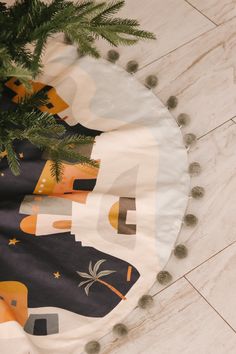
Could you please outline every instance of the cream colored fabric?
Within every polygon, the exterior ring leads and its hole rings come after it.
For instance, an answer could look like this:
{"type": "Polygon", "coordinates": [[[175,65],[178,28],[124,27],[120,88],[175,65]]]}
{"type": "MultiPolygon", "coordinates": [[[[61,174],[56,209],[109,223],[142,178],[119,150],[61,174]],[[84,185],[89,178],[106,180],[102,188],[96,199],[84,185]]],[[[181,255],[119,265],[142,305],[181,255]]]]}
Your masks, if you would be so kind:
{"type": "MultiPolygon", "coordinates": [[[[78,59],[75,47],[52,42],[44,55],[44,75],[36,80],[54,87],[59,95],[70,106],[58,115],[62,118],[68,116],[66,121],[70,126],[79,123],[88,128],[103,131],[97,138],[92,151],[92,158],[101,160],[95,189],[89,194],[85,205],[73,201],[71,217],[72,223],[71,232],[76,241],[105,253],[126,261],[138,270],[140,277],[126,294],[127,300],[119,302],[106,316],[98,318],[84,316],[59,308],[50,307],[29,308],[29,314],[57,313],[59,317],[59,333],[45,336],[28,335],[17,322],[10,321],[0,324],[1,353],[30,354],[80,354],[87,341],[100,338],[132,311],[141,296],[149,291],[156,279],[156,275],[166,264],[176,241],[180,229],[188,198],[189,178],[187,171],[187,153],[182,141],[182,135],[173,117],[154,94],[121,68],[104,60],[97,60],[86,57],[78,59]],[[111,224],[109,214],[118,197],[135,198],[136,204],[136,211],[129,210],[125,219],[128,225],[136,225],[136,235],[119,235],[111,224]]],[[[41,216],[40,222],[43,228],[45,216],[41,216]]],[[[70,219],[65,212],[65,219],[70,219]]]]}

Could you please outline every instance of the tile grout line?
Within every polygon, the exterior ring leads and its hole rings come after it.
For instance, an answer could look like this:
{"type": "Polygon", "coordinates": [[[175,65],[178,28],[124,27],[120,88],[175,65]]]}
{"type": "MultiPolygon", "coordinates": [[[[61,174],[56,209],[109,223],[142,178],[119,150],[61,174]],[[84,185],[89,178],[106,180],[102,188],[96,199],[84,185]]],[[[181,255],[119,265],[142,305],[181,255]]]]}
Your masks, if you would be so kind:
{"type": "Polygon", "coordinates": [[[221,25],[225,24],[229,21],[236,17],[236,16],[233,16],[226,20],[217,24],[216,22],[215,22],[210,18],[202,12],[199,9],[189,2],[189,0],[183,0],[191,6],[197,11],[200,13],[211,22],[217,27],[221,25]]]}
{"type": "Polygon", "coordinates": [[[190,273],[192,272],[210,260],[225,250],[231,246],[236,243],[236,240],[235,240],[217,252],[213,254],[213,255],[206,259],[196,266],[192,268],[181,276],[179,277],[175,280],[163,288],[158,291],[154,294],[152,296],[154,297],[168,288],[186,276],[190,273]]]}
{"type": "Polygon", "coordinates": [[[141,67],[137,70],[137,72],[141,72],[143,69],[156,62],[162,59],[170,54],[171,54],[177,50],[185,46],[198,39],[202,36],[203,36],[208,33],[214,30],[218,27],[224,24],[224,23],[217,26],[213,27],[206,31],[191,39],[184,43],[183,43],[179,46],[169,51],[169,52],[162,55],[156,59],[155,59],[141,67]]]}
{"type": "MultiPolygon", "coordinates": [[[[217,314],[233,331],[235,334],[236,332],[236,331],[222,316],[209,302],[200,292],[191,282],[187,277],[187,275],[205,263],[209,260],[213,258],[226,249],[233,245],[236,241],[234,241],[219,251],[212,255],[212,256],[205,260],[201,263],[187,272],[182,276],[178,278],[165,287],[154,294],[152,296],[153,298],[163,292],[182,279],[185,279],[190,285],[200,296],[200,297],[204,299],[204,300],[217,314]]],[[[107,336],[106,335],[110,333],[110,332],[99,338],[100,341],[102,339],[107,336]]],[[[135,306],[129,315],[138,307],[136,306],[135,306]]]]}
{"type": "Polygon", "coordinates": [[[233,120],[235,117],[236,119],[236,116],[234,116],[228,119],[222,123],[220,124],[216,127],[208,131],[202,135],[197,138],[197,140],[199,140],[211,133],[221,127],[225,124],[231,121],[236,124],[233,120]]]}
{"type": "MultiPolygon", "coordinates": [[[[236,243],[236,240],[232,242],[231,243],[212,255],[212,256],[208,258],[190,270],[179,277],[168,285],[158,291],[152,295],[153,298],[163,292],[182,279],[185,279],[195,290],[195,291],[199,293],[199,294],[209,305],[223,320],[232,330],[236,333],[236,332],[232,327],[218,312],[207,300],[195,287],[189,280],[186,276],[195,270],[199,267],[207,262],[225,250],[231,246],[236,243]]],[[[137,307],[136,305],[131,312],[132,313],[137,307]]],[[[105,335],[100,338],[101,339],[106,336],[105,335]]]]}
{"type": "Polygon", "coordinates": [[[228,326],[229,327],[230,327],[232,331],[236,334],[236,331],[224,318],[211,304],[203,295],[191,282],[188,278],[184,276],[184,278],[190,285],[204,300],[214,311],[228,326]]]}
{"type": "Polygon", "coordinates": [[[207,19],[213,24],[217,27],[220,26],[216,23],[206,15],[199,10],[199,9],[189,2],[189,0],[184,0],[187,4],[193,8],[204,17],[207,19]]]}
{"type": "Polygon", "coordinates": [[[219,254],[227,249],[236,243],[236,240],[232,242],[217,252],[215,253],[211,256],[193,268],[187,272],[183,275],[184,277],[198,268],[207,262],[215,257],[219,254]]]}
{"type": "Polygon", "coordinates": [[[158,295],[170,287],[183,278],[184,278],[184,275],[183,275],[164,287],[164,288],[161,289],[152,295],[152,297],[154,297],[158,295]]]}

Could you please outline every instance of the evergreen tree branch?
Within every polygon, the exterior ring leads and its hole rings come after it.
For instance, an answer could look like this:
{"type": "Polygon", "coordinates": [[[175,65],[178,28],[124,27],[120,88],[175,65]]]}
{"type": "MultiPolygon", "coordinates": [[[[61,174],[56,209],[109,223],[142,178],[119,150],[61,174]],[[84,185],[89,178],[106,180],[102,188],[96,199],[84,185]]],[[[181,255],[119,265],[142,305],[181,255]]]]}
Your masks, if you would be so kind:
{"type": "Polygon", "coordinates": [[[52,0],[49,5],[40,0],[16,0],[12,6],[7,6],[0,1],[0,92],[5,81],[13,76],[17,78],[27,87],[25,97],[20,98],[16,107],[0,112],[0,152],[6,151],[9,166],[14,174],[18,175],[20,171],[20,162],[14,147],[15,142],[26,139],[34,145],[47,153],[52,161],[51,172],[58,182],[63,172],[63,162],[87,164],[97,167],[98,163],[78,153],[80,144],[94,144],[94,138],[77,135],[70,135],[59,121],[52,115],[44,111],[48,101],[47,95],[41,91],[37,92],[31,92],[31,80],[42,71],[42,64],[41,60],[48,38],[59,32],[63,32],[77,45],[82,53],[98,58],[100,53],[96,45],[96,40],[102,38],[114,46],[135,44],[139,39],[152,39],[156,37],[151,33],[140,29],[138,21],[130,19],[115,17],[117,13],[124,5],[124,0],[106,1],[98,2],[94,0],[76,1],[52,0]]]}
{"type": "Polygon", "coordinates": [[[57,158],[57,155],[55,156],[56,155],[52,156],[53,159],[51,164],[50,171],[53,178],[55,178],[55,179],[58,184],[61,180],[63,173],[64,169],[62,161],[57,158]]]}
{"type": "Polygon", "coordinates": [[[100,37],[106,40],[113,45],[118,46],[119,44],[126,45],[134,44],[140,39],[153,39],[156,37],[149,32],[138,29],[139,25],[136,20],[116,18],[114,16],[124,5],[124,1],[115,1],[109,2],[105,1],[98,3],[95,1],[78,1],[76,4],[71,1],[59,0],[53,0],[50,4],[46,4],[42,1],[38,0],[17,0],[15,4],[7,8],[3,6],[3,14],[0,15],[0,24],[2,31],[0,31],[0,42],[6,46],[8,55],[4,57],[9,63],[9,56],[12,63],[18,64],[30,70],[34,78],[41,68],[41,57],[48,38],[54,34],[59,32],[63,32],[69,36],[80,48],[83,53],[96,57],[101,56],[95,44],[95,40],[100,37]],[[33,45],[34,48],[32,52],[26,48],[27,43],[33,45]]]}
{"type": "Polygon", "coordinates": [[[11,142],[8,142],[5,146],[5,151],[6,149],[8,163],[11,170],[14,175],[17,176],[20,174],[20,167],[19,160],[11,142]]]}

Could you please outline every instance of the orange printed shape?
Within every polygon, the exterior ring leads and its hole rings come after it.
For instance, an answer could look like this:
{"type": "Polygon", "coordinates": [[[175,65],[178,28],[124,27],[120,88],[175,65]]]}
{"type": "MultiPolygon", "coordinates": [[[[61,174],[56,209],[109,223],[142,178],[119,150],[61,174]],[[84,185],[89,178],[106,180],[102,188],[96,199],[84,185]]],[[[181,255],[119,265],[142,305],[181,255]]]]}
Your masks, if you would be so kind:
{"type": "Polygon", "coordinates": [[[23,283],[15,281],[5,281],[0,283],[0,323],[11,321],[16,321],[24,326],[26,321],[28,317],[28,305],[27,307],[28,289],[23,283]]]}
{"type": "Polygon", "coordinates": [[[77,193],[82,191],[77,191],[73,190],[73,184],[76,179],[93,179],[97,178],[98,172],[98,168],[96,167],[86,165],[78,164],[68,164],[64,163],[63,165],[64,169],[62,179],[59,183],[55,185],[53,192],[55,194],[61,194],[66,192],[77,193]]]}
{"type": "Polygon", "coordinates": [[[45,165],[34,190],[33,194],[54,196],[71,200],[82,203],[86,203],[87,196],[90,191],[73,190],[73,184],[76,179],[96,179],[98,174],[99,169],[96,167],[79,164],[69,164],[63,163],[63,169],[64,167],[63,175],[60,182],[56,184],[55,178],[51,174],[51,167],[52,161],[48,160],[45,165]]]}
{"type": "Polygon", "coordinates": [[[75,191],[77,192],[73,192],[70,194],[56,194],[53,196],[58,196],[56,197],[61,198],[77,202],[83,204],[87,203],[86,202],[87,197],[89,193],[89,191],[75,191]]]}
{"type": "Polygon", "coordinates": [[[42,195],[49,195],[53,194],[53,191],[55,187],[56,183],[55,179],[52,177],[51,172],[51,168],[52,162],[49,160],[48,160],[45,165],[37,183],[33,193],[35,194],[42,195]]]}
{"type": "MultiPolygon", "coordinates": [[[[24,85],[17,80],[18,79],[13,77],[5,83],[5,87],[6,86],[16,93],[12,100],[13,102],[17,103],[26,95],[27,91],[24,85]]],[[[34,93],[39,91],[45,87],[45,84],[38,82],[32,82],[31,80],[32,89],[32,93],[30,90],[30,94],[34,93]]]]}
{"type": "MultiPolygon", "coordinates": [[[[57,93],[55,88],[50,88],[47,92],[49,106],[45,105],[38,108],[43,112],[47,112],[52,114],[56,114],[68,108],[69,106],[57,93]]],[[[12,90],[16,94],[13,98],[12,101],[16,103],[19,103],[20,99],[21,99],[26,95],[27,91],[25,87],[17,78],[13,77],[5,83],[5,86],[12,90]]],[[[33,92],[29,91],[31,95],[31,93],[35,93],[45,88],[46,86],[44,83],[31,81],[32,91],[33,92]]]]}
{"type": "Polygon", "coordinates": [[[111,208],[108,216],[109,220],[110,223],[112,227],[116,230],[118,230],[118,225],[119,209],[119,201],[115,203],[114,203],[111,208]]]}
{"type": "Polygon", "coordinates": [[[124,300],[128,299],[116,288],[107,282],[103,280],[98,278],[99,279],[96,279],[98,282],[106,286],[107,287],[118,296],[123,300],[124,300]]]}
{"type": "Polygon", "coordinates": [[[69,107],[69,106],[57,93],[55,89],[56,88],[52,88],[47,92],[48,100],[49,104],[51,104],[51,107],[50,108],[46,106],[41,106],[39,109],[44,112],[47,112],[53,114],[57,114],[62,111],[63,111],[69,107]]]}
{"type": "Polygon", "coordinates": [[[20,224],[20,229],[24,232],[28,234],[35,235],[36,235],[36,229],[37,219],[37,215],[30,215],[22,219],[22,220],[20,224]]]}
{"type": "Polygon", "coordinates": [[[10,78],[5,84],[6,88],[7,87],[16,94],[12,99],[13,102],[18,103],[20,99],[24,97],[26,93],[26,91],[25,86],[14,77],[10,78]]]}
{"type": "Polygon", "coordinates": [[[127,274],[127,281],[128,283],[131,279],[132,270],[132,266],[129,265],[128,267],[127,274]]]}
{"type": "Polygon", "coordinates": [[[7,156],[7,154],[6,150],[0,153],[0,159],[1,159],[7,156]]]}
{"type": "MultiPolygon", "coordinates": [[[[44,112],[47,112],[52,114],[56,114],[68,108],[69,107],[67,103],[57,94],[56,89],[52,87],[47,91],[48,103],[51,107],[46,106],[48,105],[42,106],[40,106],[39,109],[44,112]]],[[[33,92],[37,92],[43,89],[46,85],[42,83],[38,82],[32,82],[33,92]]]]}
{"type": "Polygon", "coordinates": [[[53,227],[56,229],[71,229],[72,223],[70,220],[61,220],[53,222],[53,227]]]}

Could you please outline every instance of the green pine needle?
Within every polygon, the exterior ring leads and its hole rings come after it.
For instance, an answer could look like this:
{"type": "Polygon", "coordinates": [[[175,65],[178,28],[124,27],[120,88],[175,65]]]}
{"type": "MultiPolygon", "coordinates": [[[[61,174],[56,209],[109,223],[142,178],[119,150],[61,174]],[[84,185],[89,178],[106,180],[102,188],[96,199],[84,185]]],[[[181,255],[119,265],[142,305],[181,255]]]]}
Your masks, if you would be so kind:
{"type": "Polygon", "coordinates": [[[94,138],[77,135],[68,135],[64,127],[55,120],[54,116],[46,112],[41,112],[40,108],[48,103],[48,96],[42,92],[32,92],[31,80],[37,76],[42,70],[41,58],[48,39],[55,34],[61,32],[70,38],[72,42],[78,45],[80,52],[98,58],[100,53],[96,45],[96,40],[102,38],[114,46],[135,44],[140,39],[155,39],[154,34],[140,29],[137,20],[114,17],[126,2],[122,0],[98,2],[94,0],[80,1],[52,0],[49,5],[40,0],[16,0],[14,4],[9,6],[0,1],[0,91],[6,80],[12,77],[16,77],[26,86],[27,92],[24,98],[20,98],[16,108],[0,112],[0,152],[6,150],[9,167],[16,176],[20,174],[20,163],[14,147],[15,141],[26,139],[39,148],[45,151],[53,162],[50,171],[57,181],[61,179],[63,172],[63,162],[87,164],[98,168],[98,163],[78,153],[80,144],[94,144],[94,138]]]}
{"type": "Polygon", "coordinates": [[[50,171],[52,177],[55,178],[56,182],[59,183],[61,181],[64,169],[63,166],[62,161],[59,160],[54,157],[54,161],[53,159],[51,166],[50,171]]]}
{"type": "Polygon", "coordinates": [[[59,0],[53,0],[50,4],[46,4],[42,1],[38,0],[17,0],[14,5],[7,7],[1,4],[0,23],[0,77],[12,76],[15,68],[15,76],[24,81],[29,79],[29,75],[35,77],[41,68],[41,57],[46,44],[49,37],[59,32],[63,32],[69,36],[73,42],[79,45],[81,52],[98,58],[100,54],[95,44],[95,40],[100,37],[106,40],[113,45],[129,45],[134,44],[140,39],[154,39],[155,37],[152,33],[138,29],[139,25],[138,21],[130,19],[123,19],[114,17],[119,10],[124,6],[125,1],[105,1],[98,3],[95,1],[78,1],[76,4],[71,1],[59,0]],[[27,48],[29,44],[34,47],[32,51],[27,48]],[[29,69],[30,73],[21,70],[29,69]],[[6,71],[4,76],[2,70],[6,71]],[[9,73],[13,70],[12,74],[9,73]]]}
{"type": "Polygon", "coordinates": [[[6,149],[8,163],[11,170],[14,175],[17,176],[20,174],[20,167],[19,160],[15,151],[14,150],[13,146],[9,141],[5,146],[5,151],[6,149]]]}

